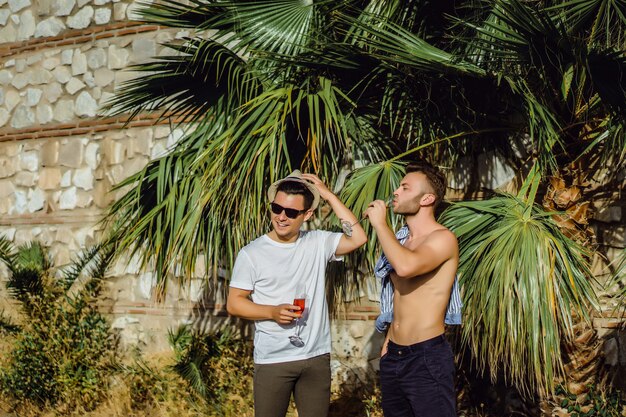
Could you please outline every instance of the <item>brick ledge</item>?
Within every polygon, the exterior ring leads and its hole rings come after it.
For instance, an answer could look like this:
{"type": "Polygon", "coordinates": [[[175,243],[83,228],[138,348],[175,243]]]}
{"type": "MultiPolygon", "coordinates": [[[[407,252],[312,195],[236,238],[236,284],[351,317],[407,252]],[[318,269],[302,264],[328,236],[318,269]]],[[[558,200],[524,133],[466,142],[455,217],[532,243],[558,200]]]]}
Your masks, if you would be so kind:
{"type": "Polygon", "coordinates": [[[145,113],[137,116],[130,120],[128,115],[124,115],[116,117],[87,119],[69,123],[63,123],[37,126],[21,129],[0,129],[0,142],[47,138],[85,135],[114,129],[117,130],[125,128],[140,127],[144,127],[162,124],[180,123],[183,119],[182,117],[169,114],[153,113],[145,113]]]}
{"type": "Polygon", "coordinates": [[[36,38],[27,41],[7,43],[0,45],[0,59],[14,56],[23,53],[30,52],[57,47],[82,44],[106,38],[122,36],[147,32],[163,29],[163,27],[158,25],[149,25],[137,22],[121,22],[106,25],[90,27],[86,29],[71,30],[63,33],[57,36],[36,38]]]}

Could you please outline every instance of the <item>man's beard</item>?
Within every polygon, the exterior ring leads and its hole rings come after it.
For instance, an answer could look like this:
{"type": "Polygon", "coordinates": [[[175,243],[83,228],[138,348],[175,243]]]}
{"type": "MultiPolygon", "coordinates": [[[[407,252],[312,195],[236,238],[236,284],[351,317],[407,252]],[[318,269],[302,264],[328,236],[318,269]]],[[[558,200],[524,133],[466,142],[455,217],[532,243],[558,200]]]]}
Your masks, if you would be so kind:
{"type": "Polygon", "coordinates": [[[421,207],[418,203],[411,203],[409,207],[408,203],[407,206],[403,205],[398,205],[395,209],[394,207],[393,211],[395,214],[407,216],[416,215],[419,211],[421,207]]]}

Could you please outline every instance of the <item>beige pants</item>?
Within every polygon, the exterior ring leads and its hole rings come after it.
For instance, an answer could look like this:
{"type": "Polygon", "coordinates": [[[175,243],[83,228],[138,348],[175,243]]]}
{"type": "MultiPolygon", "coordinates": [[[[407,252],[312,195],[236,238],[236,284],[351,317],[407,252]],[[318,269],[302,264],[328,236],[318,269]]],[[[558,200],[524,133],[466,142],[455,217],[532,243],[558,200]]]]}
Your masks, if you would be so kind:
{"type": "Polygon", "coordinates": [[[254,377],[254,389],[255,417],[284,417],[286,413],[292,393],[293,393],[299,417],[327,417],[330,400],[330,354],[326,354],[304,360],[272,364],[255,364],[254,377]]]}

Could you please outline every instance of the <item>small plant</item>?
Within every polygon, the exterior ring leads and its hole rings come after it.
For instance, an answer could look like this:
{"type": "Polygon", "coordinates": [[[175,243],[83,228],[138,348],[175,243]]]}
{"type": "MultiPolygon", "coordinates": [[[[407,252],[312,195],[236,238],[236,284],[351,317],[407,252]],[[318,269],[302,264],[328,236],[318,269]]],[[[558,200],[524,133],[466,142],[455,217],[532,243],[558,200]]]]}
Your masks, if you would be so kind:
{"type": "Polygon", "coordinates": [[[212,335],[208,335],[191,329],[187,326],[183,326],[175,332],[170,332],[170,342],[174,349],[176,363],[173,367],[174,371],[183,378],[198,395],[205,400],[210,412],[219,415],[243,415],[245,409],[252,410],[252,378],[254,366],[252,359],[252,347],[250,342],[234,337],[230,331],[222,331],[212,335]]]}
{"type": "Polygon", "coordinates": [[[19,327],[3,319],[3,329],[12,331],[13,342],[0,369],[0,392],[16,406],[31,405],[40,407],[53,406],[60,412],[93,409],[105,395],[115,350],[115,341],[109,330],[109,325],[91,302],[98,294],[100,280],[103,276],[111,256],[97,247],[84,253],[70,267],[60,271],[57,279],[45,248],[36,242],[14,248],[6,239],[0,238],[0,259],[8,266],[10,274],[7,286],[10,295],[20,302],[21,311],[25,318],[19,327]]]}
{"type": "Polygon", "coordinates": [[[567,391],[561,386],[558,387],[556,393],[563,397],[561,401],[560,406],[568,411],[571,417],[622,417],[626,404],[622,398],[622,394],[619,390],[611,391],[607,391],[603,388],[595,385],[590,385],[587,393],[581,396],[577,396],[567,391]]]}

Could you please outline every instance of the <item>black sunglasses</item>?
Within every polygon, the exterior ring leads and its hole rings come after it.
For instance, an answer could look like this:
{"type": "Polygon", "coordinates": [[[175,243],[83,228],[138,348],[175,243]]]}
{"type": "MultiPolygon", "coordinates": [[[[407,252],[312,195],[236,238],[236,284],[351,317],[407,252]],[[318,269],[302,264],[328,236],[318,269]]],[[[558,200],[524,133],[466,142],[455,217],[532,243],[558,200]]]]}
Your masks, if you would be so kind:
{"type": "Polygon", "coordinates": [[[272,213],[276,214],[280,214],[284,211],[287,217],[291,219],[295,219],[296,218],[301,214],[306,212],[307,210],[306,209],[302,210],[299,210],[291,208],[286,208],[276,203],[272,202],[270,205],[272,213]]]}

